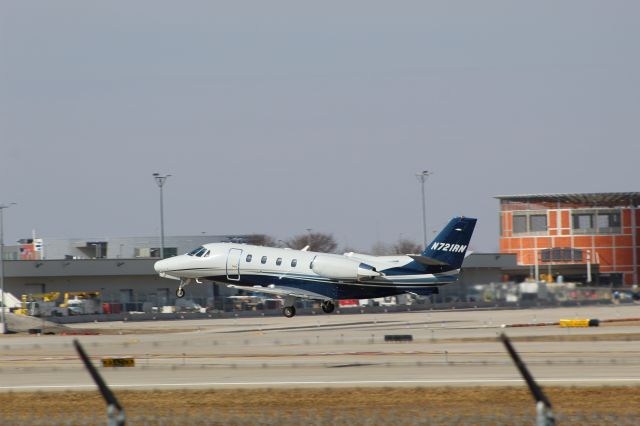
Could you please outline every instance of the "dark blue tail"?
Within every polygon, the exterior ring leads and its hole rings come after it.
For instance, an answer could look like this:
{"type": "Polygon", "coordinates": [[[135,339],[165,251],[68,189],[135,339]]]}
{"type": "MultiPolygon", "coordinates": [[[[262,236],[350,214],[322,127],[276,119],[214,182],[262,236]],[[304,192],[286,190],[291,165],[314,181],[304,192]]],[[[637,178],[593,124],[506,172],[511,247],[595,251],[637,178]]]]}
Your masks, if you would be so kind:
{"type": "Polygon", "coordinates": [[[426,248],[420,256],[412,256],[414,260],[430,269],[442,271],[457,269],[461,267],[472,235],[474,230],[477,219],[473,218],[459,217],[454,217],[438,235],[426,248]]]}

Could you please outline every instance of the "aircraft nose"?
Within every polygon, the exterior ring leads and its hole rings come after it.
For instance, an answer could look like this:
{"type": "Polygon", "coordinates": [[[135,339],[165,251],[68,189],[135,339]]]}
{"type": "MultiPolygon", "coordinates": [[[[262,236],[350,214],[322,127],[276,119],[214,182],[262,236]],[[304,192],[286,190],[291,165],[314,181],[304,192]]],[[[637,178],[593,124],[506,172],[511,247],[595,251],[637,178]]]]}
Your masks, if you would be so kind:
{"type": "Polygon", "coordinates": [[[167,269],[167,259],[163,259],[165,260],[161,260],[156,262],[155,261],[154,268],[157,273],[165,272],[167,269]]]}

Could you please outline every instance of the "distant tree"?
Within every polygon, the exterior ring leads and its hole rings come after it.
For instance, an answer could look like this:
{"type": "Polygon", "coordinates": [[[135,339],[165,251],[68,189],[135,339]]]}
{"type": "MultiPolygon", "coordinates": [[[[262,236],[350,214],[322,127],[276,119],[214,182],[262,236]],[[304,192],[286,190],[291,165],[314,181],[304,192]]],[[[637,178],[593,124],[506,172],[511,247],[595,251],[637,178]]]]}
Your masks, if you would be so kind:
{"type": "Polygon", "coordinates": [[[337,243],[331,234],[319,233],[310,233],[308,234],[301,234],[293,237],[286,241],[286,246],[295,249],[301,249],[308,245],[311,247],[307,250],[326,253],[334,253],[337,248],[337,243]]]}
{"type": "Polygon", "coordinates": [[[389,255],[394,254],[393,248],[388,244],[382,242],[378,242],[373,245],[371,252],[372,254],[378,256],[389,255]]]}
{"type": "Polygon", "coordinates": [[[272,247],[277,247],[278,243],[274,237],[264,234],[250,234],[247,239],[247,244],[272,247]]]}
{"type": "Polygon", "coordinates": [[[423,250],[421,245],[416,243],[412,240],[400,238],[393,246],[393,250],[395,254],[420,254],[423,250]]]}
{"type": "Polygon", "coordinates": [[[415,243],[414,241],[402,238],[400,238],[397,242],[393,244],[389,244],[381,242],[376,242],[372,248],[372,254],[379,256],[387,255],[406,254],[415,254],[423,252],[421,245],[415,243]]]}

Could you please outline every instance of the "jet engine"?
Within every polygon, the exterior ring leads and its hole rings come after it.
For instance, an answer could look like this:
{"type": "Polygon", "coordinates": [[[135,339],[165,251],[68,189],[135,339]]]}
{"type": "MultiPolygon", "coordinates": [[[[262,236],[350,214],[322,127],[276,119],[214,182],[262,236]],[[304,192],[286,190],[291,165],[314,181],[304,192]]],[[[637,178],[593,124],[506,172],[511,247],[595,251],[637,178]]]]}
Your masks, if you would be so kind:
{"type": "Polygon", "coordinates": [[[332,279],[337,280],[364,281],[373,279],[381,274],[373,267],[367,264],[355,260],[344,258],[328,256],[316,256],[312,262],[311,267],[316,274],[332,279]]]}

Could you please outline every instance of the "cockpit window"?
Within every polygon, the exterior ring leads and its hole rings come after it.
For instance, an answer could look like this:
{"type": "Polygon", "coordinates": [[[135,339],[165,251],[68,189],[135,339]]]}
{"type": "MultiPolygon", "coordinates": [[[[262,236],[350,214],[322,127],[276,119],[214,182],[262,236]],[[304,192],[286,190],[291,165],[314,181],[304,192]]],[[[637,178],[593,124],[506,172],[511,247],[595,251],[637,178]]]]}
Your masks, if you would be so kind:
{"type": "Polygon", "coordinates": [[[210,251],[204,247],[201,246],[197,248],[186,254],[190,256],[201,257],[208,257],[210,253],[210,251]]]}
{"type": "Polygon", "coordinates": [[[194,249],[188,253],[187,254],[191,256],[194,256],[204,248],[202,246],[195,249],[194,249]]]}

